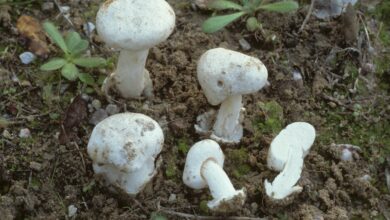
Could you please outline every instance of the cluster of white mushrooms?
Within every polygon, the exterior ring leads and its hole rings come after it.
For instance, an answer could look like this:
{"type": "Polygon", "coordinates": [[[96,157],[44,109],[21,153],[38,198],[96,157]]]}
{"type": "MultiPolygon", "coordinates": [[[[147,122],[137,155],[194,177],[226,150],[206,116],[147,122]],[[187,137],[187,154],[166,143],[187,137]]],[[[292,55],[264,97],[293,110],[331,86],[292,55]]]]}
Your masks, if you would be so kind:
{"type": "MultiPolygon", "coordinates": [[[[244,204],[246,197],[245,188],[236,190],[223,168],[224,155],[218,143],[238,143],[243,135],[243,128],[241,124],[242,95],[256,93],[267,84],[268,73],[266,67],[259,59],[237,52],[221,48],[207,50],[200,58],[197,69],[198,80],[210,105],[221,105],[217,114],[206,113],[197,117],[196,132],[210,134],[210,139],[203,140],[194,144],[188,153],[183,174],[184,184],[193,189],[201,189],[208,187],[213,198],[207,205],[212,210],[221,212],[234,211],[244,204]]],[[[146,1],[142,0],[110,0],[102,5],[97,16],[97,29],[101,38],[110,46],[121,49],[116,71],[106,79],[105,89],[113,87],[125,98],[133,98],[152,95],[152,84],[145,64],[149,48],[167,39],[174,29],[175,17],[173,10],[165,0],[146,1]]],[[[96,174],[102,176],[110,187],[121,190],[130,195],[137,195],[155,175],[162,159],[159,155],[164,144],[164,134],[158,123],[146,115],[135,113],[120,113],[105,119],[94,128],[88,144],[88,153],[93,161],[93,168],[96,174]]],[[[283,199],[294,193],[302,191],[302,187],[295,186],[300,178],[303,166],[303,160],[315,140],[315,129],[308,123],[298,122],[289,125],[272,141],[267,162],[269,168],[281,172],[271,184],[267,179],[264,183],[266,195],[275,200],[283,199]]]]}

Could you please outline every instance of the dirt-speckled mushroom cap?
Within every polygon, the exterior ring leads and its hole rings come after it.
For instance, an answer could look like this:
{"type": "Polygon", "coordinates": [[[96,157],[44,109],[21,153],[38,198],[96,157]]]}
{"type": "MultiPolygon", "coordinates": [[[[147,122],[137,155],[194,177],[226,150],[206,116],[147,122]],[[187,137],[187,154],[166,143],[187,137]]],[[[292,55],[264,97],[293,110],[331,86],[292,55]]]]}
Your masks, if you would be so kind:
{"type": "Polygon", "coordinates": [[[217,164],[223,167],[224,161],[224,155],[218,143],[210,139],[206,139],[198,142],[192,146],[187,155],[185,166],[183,174],[183,182],[188,186],[194,189],[201,189],[206,187],[207,185],[206,181],[203,178],[201,174],[201,168],[204,162],[210,159],[214,160],[217,164]]]}
{"type": "Polygon", "coordinates": [[[159,154],[162,149],[164,139],[163,132],[158,123],[146,115],[135,113],[121,113],[109,117],[100,122],[93,130],[88,145],[88,153],[94,163],[100,166],[106,165],[110,165],[123,172],[130,172],[139,169],[144,165],[146,160],[150,158],[154,158],[159,154]]]}
{"type": "Polygon", "coordinates": [[[100,8],[97,14],[96,21],[96,26],[100,37],[109,45],[117,48],[135,51],[148,49],[166,40],[173,30],[175,25],[175,15],[173,10],[169,4],[164,0],[107,0],[100,8]]]}
{"type": "Polygon", "coordinates": [[[261,89],[267,82],[268,72],[264,64],[259,59],[234,51],[222,48],[210,49],[202,55],[198,63],[197,70],[197,74],[198,80],[202,88],[209,103],[213,105],[218,105],[228,97],[235,95],[241,95],[253,93],[261,89]]]}
{"type": "Polygon", "coordinates": [[[291,124],[290,124],[277,135],[272,142],[268,153],[267,164],[269,168],[278,171],[282,171],[288,159],[289,147],[293,151],[301,150],[304,158],[308,153],[315,140],[316,135],[315,128],[311,124],[304,122],[296,122],[291,124]]]}

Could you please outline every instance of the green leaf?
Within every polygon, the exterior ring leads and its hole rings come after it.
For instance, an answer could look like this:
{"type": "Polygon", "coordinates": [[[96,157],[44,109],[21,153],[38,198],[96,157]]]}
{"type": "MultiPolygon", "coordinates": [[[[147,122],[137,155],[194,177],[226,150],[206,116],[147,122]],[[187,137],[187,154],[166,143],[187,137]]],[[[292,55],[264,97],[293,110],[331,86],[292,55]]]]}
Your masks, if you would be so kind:
{"type": "Polygon", "coordinates": [[[49,61],[41,66],[40,69],[40,70],[45,71],[51,71],[59,69],[63,67],[67,62],[65,59],[61,58],[54,58],[49,61]]]}
{"type": "Polygon", "coordinates": [[[102,66],[106,64],[106,60],[102,58],[98,57],[83,57],[81,58],[77,58],[72,62],[75,64],[82,67],[91,68],[102,66]]]}
{"type": "Polygon", "coordinates": [[[264,5],[259,6],[258,9],[263,9],[268,11],[279,12],[283,13],[284,12],[288,12],[296,10],[299,6],[297,2],[293,1],[280,1],[282,2],[278,2],[264,5]]]}
{"type": "Polygon", "coordinates": [[[73,81],[77,79],[79,74],[79,71],[76,66],[72,63],[66,63],[63,67],[61,71],[62,75],[67,79],[71,81],[73,81]]]}
{"type": "Polygon", "coordinates": [[[88,48],[89,44],[89,42],[85,40],[83,40],[77,32],[76,32],[73,31],[68,33],[65,39],[68,49],[71,54],[76,55],[84,51],[88,48]]]}
{"type": "Polygon", "coordinates": [[[70,32],[69,31],[65,38],[65,40],[67,47],[68,48],[70,52],[75,48],[77,44],[79,44],[81,40],[82,40],[80,36],[77,32],[73,31],[70,32]]]}
{"type": "Polygon", "coordinates": [[[62,49],[64,53],[68,53],[68,49],[66,45],[65,41],[61,34],[57,28],[53,23],[49,22],[44,22],[43,25],[43,27],[46,32],[54,43],[55,43],[62,49]]]}
{"type": "Polygon", "coordinates": [[[86,40],[81,40],[75,47],[71,52],[72,55],[75,56],[79,55],[80,54],[85,51],[88,47],[89,46],[89,42],[86,40]]]}
{"type": "Polygon", "coordinates": [[[202,26],[202,30],[206,33],[213,33],[221,29],[227,25],[245,14],[247,13],[245,12],[238,12],[236,13],[227,15],[219,16],[212,17],[208,19],[204,22],[202,26]]]}
{"type": "Polygon", "coordinates": [[[95,81],[93,77],[90,74],[86,73],[79,73],[78,77],[80,80],[82,82],[88,85],[95,85],[95,81]]]}
{"type": "Polygon", "coordinates": [[[230,1],[224,0],[214,0],[207,4],[208,8],[214,9],[217,10],[223,10],[230,9],[239,10],[243,10],[243,7],[240,5],[236,3],[230,1]]]}

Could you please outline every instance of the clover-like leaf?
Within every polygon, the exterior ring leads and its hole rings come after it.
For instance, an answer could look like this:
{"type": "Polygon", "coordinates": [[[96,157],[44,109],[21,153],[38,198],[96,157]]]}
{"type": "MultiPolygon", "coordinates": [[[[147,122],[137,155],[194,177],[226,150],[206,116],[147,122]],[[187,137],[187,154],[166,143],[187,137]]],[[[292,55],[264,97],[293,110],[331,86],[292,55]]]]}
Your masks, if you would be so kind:
{"type": "Polygon", "coordinates": [[[49,61],[41,66],[40,69],[40,70],[45,71],[51,71],[59,69],[63,67],[67,62],[65,59],[61,58],[54,58],[49,61]]]}
{"type": "Polygon", "coordinates": [[[97,67],[102,66],[106,64],[106,60],[102,58],[98,57],[80,57],[82,58],[78,58],[74,59],[73,63],[79,66],[89,68],[97,67]]]}
{"type": "Polygon", "coordinates": [[[247,13],[245,12],[238,12],[233,14],[218,16],[212,17],[208,19],[204,22],[202,26],[202,30],[206,33],[213,33],[221,29],[230,23],[234,21],[245,14],[247,13]]]}
{"type": "Polygon", "coordinates": [[[79,74],[79,71],[77,67],[72,63],[66,63],[63,67],[61,71],[62,75],[63,76],[67,79],[71,81],[73,81],[77,79],[79,74]]]}
{"type": "Polygon", "coordinates": [[[82,40],[80,36],[77,32],[73,31],[69,31],[65,38],[65,40],[66,44],[69,51],[72,52],[74,49],[80,42],[82,40]]]}
{"type": "Polygon", "coordinates": [[[53,23],[49,22],[44,22],[43,25],[43,27],[45,31],[53,42],[57,44],[63,51],[64,53],[68,53],[68,49],[66,45],[65,41],[63,37],[57,28],[53,23]]]}
{"type": "Polygon", "coordinates": [[[65,39],[69,51],[72,55],[76,56],[81,53],[85,51],[88,47],[89,46],[89,42],[86,40],[82,39],[78,33],[73,31],[72,31],[68,33],[65,39]]]}

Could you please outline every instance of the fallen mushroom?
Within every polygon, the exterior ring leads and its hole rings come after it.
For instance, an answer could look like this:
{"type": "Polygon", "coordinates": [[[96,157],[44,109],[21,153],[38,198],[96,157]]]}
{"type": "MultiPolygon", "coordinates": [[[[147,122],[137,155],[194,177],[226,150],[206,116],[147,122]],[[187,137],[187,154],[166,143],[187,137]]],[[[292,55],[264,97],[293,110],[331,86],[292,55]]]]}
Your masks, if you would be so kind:
{"type": "Polygon", "coordinates": [[[174,29],[175,21],[175,15],[173,10],[169,4],[164,0],[144,1],[146,0],[114,0],[116,1],[108,0],[101,7],[98,12],[96,20],[96,27],[100,37],[109,45],[121,50],[116,71],[107,79],[105,87],[109,87],[113,84],[124,98],[134,98],[139,97],[143,94],[147,96],[152,96],[152,82],[149,75],[149,72],[145,69],[145,65],[149,49],[167,39],[174,29]]]}
{"type": "Polygon", "coordinates": [[[208,186],[213,197],[213,200],[208,202],[208,207],[212,210],[218,212],[227,212],[234,211],[241,207],[244,204],[246,197],[245,189],[235,190],[229,178],[223,169],[224,159],[224,155],[219,145],[214,140],[206,139],[193,145],[188,153],[183,175],[183,180],[186,185],[194,189],[202,189],[208,186]]]}
{"type": "Polygon", "coordinates": [[[213,127],[213,131],[211,138],[221,142],[234,143],[239,142],[243,134],[243,128],[240,119],[240,113],[242,109],[242,95],[253,93],[258,91],[267,84],[268,71],[263,63],[259,59],[237,52],[221,48],[216,48],[208,51],[202,55],[198,63],[197,70],[198,79],[208,101],[212,105],[216,105],[221,104],[215,123],[213,127]]]}
{"type": "Polygon", "coordinates": [[[93,168],[96,174],[100,174],[106,179],[107,183],[113,185],[122,189],[130,195],[134,195],[141,191],[148,182],[153,178],[156,173],[155,166],[155,160],[162,149],[164,138],[162,130],[156,121],[145,115],[136,113],[121,113],[109,117],[105,119],[94,128],[88,144],[88,153],[93,161],[93,168]]]}
{"type": "Polygon", "coordinates": [[[308,153],[315,139],[315,130],[313,126],[304,122],[296,122],[289,125],[278,134],[271,144],[268,155],[267,164],[269,168],[278,171],[282,171],[274,180],[272,184],[267,180],[264,182],[266,193],[270,198],[277,200],[285,198],[293,193],[301,192],[302,187],[295,185],[300,178],[303,166],[303,159],[308,153]]]}

